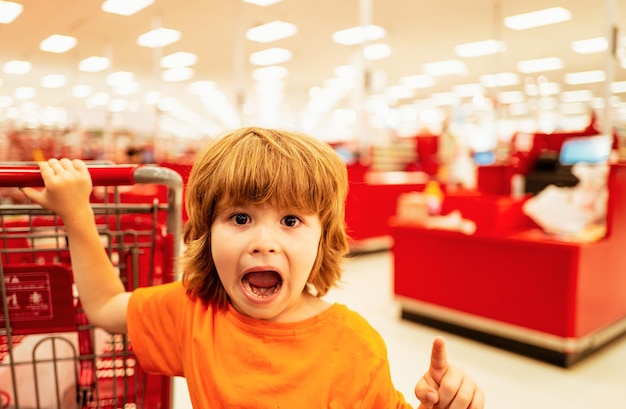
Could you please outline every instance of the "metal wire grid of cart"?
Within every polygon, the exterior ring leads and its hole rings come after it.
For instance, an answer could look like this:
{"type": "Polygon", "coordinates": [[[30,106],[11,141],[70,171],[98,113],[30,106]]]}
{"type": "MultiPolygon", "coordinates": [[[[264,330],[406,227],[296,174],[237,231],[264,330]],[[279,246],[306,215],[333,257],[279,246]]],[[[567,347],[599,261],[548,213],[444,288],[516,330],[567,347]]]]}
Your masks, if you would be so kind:
{"type": "MultiPolygon", "coordinates": [[[[17,187],[43,185],[38,167],[28,164],[0,164],[0,334],[0,409],[53,408],[101,408],[105,409],[170,408],[171,378],[145,373],[135,358],[129,338],[121,334],[110,334],[89,324],[83,312],[74,286],[65,230],[61,220],[53,214],[34,204],[15,202],[21,197],[17,187]]],[[[180,236],[182,217],[182,177],[171,169],[155,166],[125,166],[90,164],[88,168],[94,184],[91,202],[103,247],[128,290],[173,281],[175,276],[181,243],[180,236]],[[160,203],[148,196],[125,201],[131,194],[123,187],[141,185],[159,185],[167,189],[167,203],[160,203]]]]}

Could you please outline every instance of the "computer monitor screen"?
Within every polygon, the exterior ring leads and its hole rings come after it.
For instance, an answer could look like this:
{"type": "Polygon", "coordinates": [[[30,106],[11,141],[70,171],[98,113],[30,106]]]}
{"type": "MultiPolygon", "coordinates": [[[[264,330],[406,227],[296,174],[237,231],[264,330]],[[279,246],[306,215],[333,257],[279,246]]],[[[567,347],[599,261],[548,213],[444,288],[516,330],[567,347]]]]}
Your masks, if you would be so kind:
{"type": "Polygon", "coordinates": [[[563,165],[568,166],[581,162],[593,164],[599,164],[606,163],[610,156],[612,141],[611,137],[607,135],[599,135],[588,137],[574,137],[563,142],[559,156],[559,162],[563,165]]]}

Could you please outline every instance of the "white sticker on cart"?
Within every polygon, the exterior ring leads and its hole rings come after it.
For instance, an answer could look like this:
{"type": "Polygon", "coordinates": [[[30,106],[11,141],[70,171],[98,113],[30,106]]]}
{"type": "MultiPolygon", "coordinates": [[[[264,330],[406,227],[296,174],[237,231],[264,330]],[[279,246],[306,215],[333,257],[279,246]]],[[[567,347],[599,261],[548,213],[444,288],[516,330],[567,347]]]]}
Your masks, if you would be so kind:
{"type": "Polygon", "coordinates": [[[12,321],[25,321],[47,319],[53,318],[52,291],[49,273],[21,273],[18,275],[9,275],[5,276],[5,285],[7,297],[7,307],[12,321]]]}

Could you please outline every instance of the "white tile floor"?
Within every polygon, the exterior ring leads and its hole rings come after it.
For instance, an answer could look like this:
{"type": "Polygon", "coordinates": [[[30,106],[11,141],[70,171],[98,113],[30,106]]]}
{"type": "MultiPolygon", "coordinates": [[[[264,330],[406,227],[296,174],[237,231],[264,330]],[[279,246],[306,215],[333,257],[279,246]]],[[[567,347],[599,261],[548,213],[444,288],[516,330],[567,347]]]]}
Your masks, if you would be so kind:
{"type": "MultiPolygon", "coordinates": [[[[347,263],[342,286],[328,294],[327,299],[345,304],[362,314],[381,334],[387,343],[392,374],[397,389],[404,393],[407,400],[417,407],[417,401],[413,394],[414,385],[428,367],[431,342],[435,335],[442,335],[447,339],[449,359],[462,367],[475,378],[484,390],[487,398],[486,409],[553,409],[626,408],[626,337],[614,343],[592,356],[570,368],[566,369],[524,357],[400,319],[399,308],[392,295],[392,255],[387,252],[359,255],[347,263]]],[[[183,379],[175,379],[173,409],[191,408],[183,379]]]]}

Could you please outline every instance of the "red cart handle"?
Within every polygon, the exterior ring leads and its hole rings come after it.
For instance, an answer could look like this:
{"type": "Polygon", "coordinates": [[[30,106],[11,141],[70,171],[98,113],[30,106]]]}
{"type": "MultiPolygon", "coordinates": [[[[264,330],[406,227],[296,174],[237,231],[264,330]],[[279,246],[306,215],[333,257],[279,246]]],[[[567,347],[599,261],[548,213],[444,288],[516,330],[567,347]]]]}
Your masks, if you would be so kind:
{"type": "MultiPolygon", "coordinates": [[[[88,166],[88,170],[95,186],[111,186],[134,185],[135,181],[134,172],[140,166],[136,165],[115,165],[111,166],[88,166]]],[[[0,187],[43,187],[44,183],[38,166],[9,166],[7,167],[0,167],[0,187]]]]}

